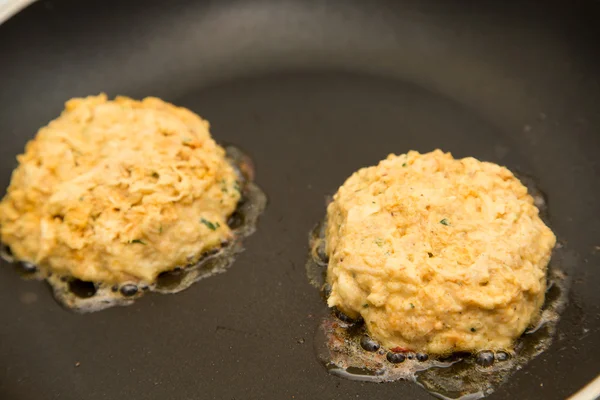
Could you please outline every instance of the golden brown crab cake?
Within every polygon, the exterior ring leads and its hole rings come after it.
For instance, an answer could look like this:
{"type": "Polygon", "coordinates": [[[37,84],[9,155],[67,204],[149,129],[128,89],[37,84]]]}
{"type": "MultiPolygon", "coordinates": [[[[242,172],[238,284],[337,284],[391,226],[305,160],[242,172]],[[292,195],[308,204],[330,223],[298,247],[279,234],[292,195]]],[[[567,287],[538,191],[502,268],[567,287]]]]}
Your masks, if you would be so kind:
{"type": "Polygon", "coordinates": [[[69,100],[62,114],[40,130],[35,138],[27,144],[25,153],[18,156],[19,165],[14,172],[6,195],[0,204],[0,232],[2,242],[10,247],[15,259],[36,264],[42,271],[72,276],[81,280],[106,283],[137,282],[152,283],[160,272],[186,265],[200,258],[201,254],[230,239],[232,234],[226,222],[240,199],[238,175],[225,156],[225,151],[211,138],[208,122],[188,110],[151,97],[138,101],[121,96],[110,102],[105,95],[69,100]]]}
{"type": "Polygon", "coordinates": [[[510,349],[514,341],[537,319],[544,300],[547,265],[556,240],[553,233],[538,216],[538,210],[524,185],[506,168],[472,158],[454,159],[450,154],[437,150],[424,155],[413,151],[399,156],[391,155],[376,166],[362,169],[353,174],[338,191],[328,209],[326,239],[326,248],[329,258],[327,278],[332,289],[328,304],[353,317],[362,316],[370,335],[387,347],[438,354],[466,351],[510,349]]]}

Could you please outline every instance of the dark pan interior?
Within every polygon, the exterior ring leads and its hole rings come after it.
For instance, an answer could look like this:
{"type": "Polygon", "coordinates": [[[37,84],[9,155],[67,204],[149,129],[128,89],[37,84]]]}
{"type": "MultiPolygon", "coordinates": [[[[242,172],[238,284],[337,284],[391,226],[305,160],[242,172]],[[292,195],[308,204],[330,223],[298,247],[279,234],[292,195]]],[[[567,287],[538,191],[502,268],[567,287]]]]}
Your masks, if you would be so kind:
{"type": "Polygon", "coordinates": [[[411,383],[372,384],[331,377],[319,364],[313,352],[313,336],[325,307],[317,291],[308,284],[304,271],[308,232],[324,214],[325,201],[352,171],[377,162],[389,153],[442,148],[458,156],[472,156],[502,164],[534,177],[548,197],[551,225],[572,256],[564,266],[573,280],[570,299],[552,348],[518,372],[489,398],[564,399],[600,373],[600,205],[600,164],[600,67],[595,22],[600,15],[597,1],[502,2],[490,1],[310,1],[278,0],[162,1],[41,0],[0,27],[0,187],[5,191],[16,156],[38,128],[58,114],[67,98],[102,92],[140,97],[154,95],[188,107],[210,120],[215,138],[241,146],[255,159],[258,182],[270,198],[257,232],[245,242],[246,250],[227,273],[207,279],[178,295],[149,295],[129,307],[111,309],[94,314],[76,315],[58,307],[44,283],[21,280],[6,263],[0,269],[0,399],[350,399],[430,398],[429,394],[411,383]]]}

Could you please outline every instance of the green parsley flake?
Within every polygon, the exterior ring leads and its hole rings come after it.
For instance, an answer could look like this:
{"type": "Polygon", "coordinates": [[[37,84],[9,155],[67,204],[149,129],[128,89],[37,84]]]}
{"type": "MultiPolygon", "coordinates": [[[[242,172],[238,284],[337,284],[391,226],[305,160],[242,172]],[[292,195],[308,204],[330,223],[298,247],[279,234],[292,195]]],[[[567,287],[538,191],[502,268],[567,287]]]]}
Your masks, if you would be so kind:
{"type": "Polygon", "coordinates": [[[450,223],[447,218],[445,218],[441,220],[440,223],[446,226],[449,226],[450,224],[450,223]]]}
{"type": "Polygon", "coordinates": [[[200,222],[206,226],[211,230],[214,231],[221,226],[220,225],[218,222],[214,223],[202,218],[200,222]]]}
{"type": "Polygon", "coordinates": [[[145,245],[147,244],[143,241],[139,239],[135,239],[128,242],[131,244],[140,244],[145,245]]]}

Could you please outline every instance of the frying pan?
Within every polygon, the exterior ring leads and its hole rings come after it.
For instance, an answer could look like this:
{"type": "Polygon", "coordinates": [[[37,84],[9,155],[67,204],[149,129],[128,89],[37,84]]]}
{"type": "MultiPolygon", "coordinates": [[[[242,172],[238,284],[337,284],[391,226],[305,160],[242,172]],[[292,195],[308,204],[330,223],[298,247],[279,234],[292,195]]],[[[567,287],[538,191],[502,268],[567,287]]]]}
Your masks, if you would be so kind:
{"type": "Polygon", "coordinates": [[[573,257],[562,266],[572,280],[569,298],[551,348],[514,375],[488,398],[563,399],[578,391],[600,373],[600,208],[597,201],[600,193],[600,96],[599,29],[600,3],[596,1],[411,1],[181,0],[175,1],[38,0],[0,26],[0,187],[7,187],[17,155],[40,127],[59,114],[66,98],[106,92],[140,98],[151,94],[194,110],[211,121],[215,139],[236,144],[254,157],[258,183],[270,198],[255,235],[245,241],[245,249],[227,273],[204,279],[178,295],[147,295],[133,305],[81,316],[58,307],[44,283],[22,280],[7,263],[0,267],[0,399],[426,399],[432,396],[412,383],[373,384],[342,379],[328,374],[314,355],[314,335],[325,307],[318,292],[308,284],[304,268],[308,250],[307,232],[324,216],[326,200],[356,168],[374,164],[389,153],[442,148],[457,157],[471,156],[502,164],[534,178],[547,196],[552,228],[573,257]]]}

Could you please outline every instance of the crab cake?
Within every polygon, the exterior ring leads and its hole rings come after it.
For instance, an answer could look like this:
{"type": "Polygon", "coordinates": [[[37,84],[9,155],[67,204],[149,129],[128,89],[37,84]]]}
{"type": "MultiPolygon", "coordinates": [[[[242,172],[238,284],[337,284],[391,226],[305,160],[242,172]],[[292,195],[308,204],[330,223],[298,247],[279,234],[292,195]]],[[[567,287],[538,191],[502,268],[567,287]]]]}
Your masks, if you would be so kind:
{"type": "Polygon", "coordinates": [[[232,233],[226,222],[240,199],[238,174],[225,157],[225,152],[210,136],[208,122],[187,109],[174,106],[157,98],[147,98],[139,102],[122,96],[110,102],[105,95],[71,99],[60,116],[38,131],[36,138],[27,144],[25,153],[18,156],[19,165],[14,172],[6,195],[0,204],[0,232],[2,242],[9,246],[15,259],[34,264],[44,272],[73,277],[86,281],[110,283],[132,282],[152,283],[159,273],[197,261],[202,254],[231,239],[232,233]]]}
{"type": "Polygon", "coordinates": [[[362,169],[353,174],[338,191],[327,211],[326,251],[330,259],[326,278],[332,289],[327,303],[352,317],[363,317],[370,335],[389,348],[440,354],[464,351],[511,349],[515,339],[537,320],[544,300],[547,267],[556,239],[553,233],[538,216],[539,212],[525,186],[506,168],[472,158],[454,159],[450,154],[438,150],[425,154],[412,151],[399,156],[391,155],[376,166],[362,169]]]}

